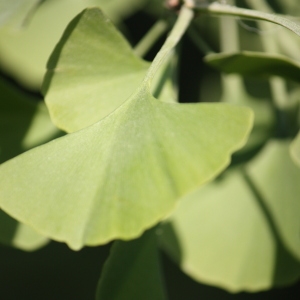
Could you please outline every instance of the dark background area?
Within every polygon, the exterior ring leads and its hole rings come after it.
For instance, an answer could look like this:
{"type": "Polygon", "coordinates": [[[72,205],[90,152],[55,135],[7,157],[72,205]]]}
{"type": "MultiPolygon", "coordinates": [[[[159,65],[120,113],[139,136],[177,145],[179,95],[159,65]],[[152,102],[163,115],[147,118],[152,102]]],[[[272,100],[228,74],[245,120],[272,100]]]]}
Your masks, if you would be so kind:
{"type": "MultiPolygon", "coordinates": [[[[97,283],[100,276],[102,267],[106,258],[109,254],[110,244],[105,246],[86,248],[78,252],[71,251],[65,244],[51,242],[49,245],[35,252],[24,252],[16,249],[12,249],[4,246],[0,246],[0,289],[3,300],[93,300],[97,283]]],[[[288,287],[257,293],[244,293],[232,294],[220,289],[197,283],[181,272],[177,266],[162,252],[162,262],[168,294],[170,300],[208,300],[212,299],[229,300],[277,300],[281,299],[290,300],[298,300],[300,293],[300,282],[288,287]]]]}

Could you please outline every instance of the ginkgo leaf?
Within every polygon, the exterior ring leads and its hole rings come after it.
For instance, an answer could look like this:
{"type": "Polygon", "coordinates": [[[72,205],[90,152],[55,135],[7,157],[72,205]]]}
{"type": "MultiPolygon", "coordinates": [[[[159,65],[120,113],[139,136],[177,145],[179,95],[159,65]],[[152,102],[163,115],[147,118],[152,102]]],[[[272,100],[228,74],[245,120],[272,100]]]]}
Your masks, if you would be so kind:
{"type": "Polygon", "coordinates": [[[155,229],[146,232],[138,239],[126,242],[120,241],[116,241],[112,247],[110,255],[104,266],[98,285],[96,295],[96,300],[108,299],[115,300],[139,299],[160,300],[166,299],[166,293],[162,278],[160,262],[156,238],[155,229]]]}
{"type": "Polygon", "coordinates": [[[174,104],[164,103],[153,98],[146,87],[142,87],[132,97],[116,110],[98,123],[27,152],[0,166],[0,206],[8,213],[54,239],[67,242],[71,248],[78,249],[85,245],[96,245],[105,243],[115,238],[130,239],[137,237],[146,229],[154,225],[172,211],[179,197],[214,177],[228,165],[231,153],[241,147],[245,142],[252,125],[252,113],[248,108],[231,106],[227,104],[174,104]]]}
{"type": "Polygon", "coordinates": [[[300,131],[298,134],[292,142],[290,146],[290,153],[292,158],[297,165],[300,166],[300,131]]]}
{"type": "MultiPolygon", "coordinates": [[[[68,132],[73,132],[93,124],[110,113],[122,104],[136,89],[142,81],[151,63],[149,63],[136,56],[131,47],[107,17],[98,9],[87,9],[77,16],[68,26],[50,58],[48,64],[48,68],[43,87],[46,103],[49,109],[52,119],[57,126],[68,132]]],[[[170,58],[159,71],[152,86],[152,91],[160,100],[168,102],[174,101],[174,90],[170,79],[173,75],[169,71],[169,66],[172,62],[170,58]]]]}
{"type": "Polygon", "coordinates": [[[136,56],[128,43],[121,35],[105,15],[99,9],[88,9],[79,14],[68,26],[50,58],[47,66],[48,70],[44,81],[43,90],[46,95],[45,100],[50,112],[52,119],[57,126],[68,132],[76,131],[95,123],[118,107],[132,94],[142,81],[150,64],[145,62],[136,56]]]}
{"type": "MultiPolygon", "coordinates": [[[[221,177],[183,198],[175,212],[164,224],[162,228],[161,243],[166,252],[178,263],[183,271],[195,280],[224,288],[232,292],[245,290],[253,292],[292,283],[300,277],[299,240],[297,232],[299,232],[299,214],[298,193],[292,193],[298,189],[300,172],[295,166],[288,165],[295,171],[282,173],[275,167],[276,171],[272,170],[266,165],[258,170],[256,163],[264,161],[259,157],[248,164],[251,168],[253,162],[256,174],[250,176],[241,168],[226,171],[221,177]],[[259,186],[273,191],[273,198],[267,198],[265,194],[257,194],[256,183],[253,178],[257,179],[259,186]],[[273,218],[272,207],[267,203],[271,200],[280,213],[281,222],[273,218]],[[289,242],[282,235],[283,230],[294,242],[294,252],[289,246],[289,242]],[[287,181],[291,182],[285,189],[284,185],[287,181]],[[258,179],[257,172],[264,174],[258,179]],[[284,190],[277,197],[278,190],[284,190]],[[297,256],[295,251],[298,245],[297,256]],[[292,190],[288,191],[291,186],[292,190]]],[[[264,159],[270,155],[271,148],[282,147],[286,149],[274,161],[271,157],[272,165],[283,165],[288,157],[287,148],[279,143],[271,142],[261,154],[264,159]]]]}
{"type": "Polygon", "coordinates": [[[267,78],[271,76],[280,76],[293,81],[299,82],[300,74],[300,65],[298,62],[291,59],[285,56],[278,54],[261,53],[259,52],[241,51],[243,52],[231,53],[209,54],[204,58],[205,62],[223,72],[230,73],[237,73],[244,76],[249,76],[256,77],[267,78]]]}

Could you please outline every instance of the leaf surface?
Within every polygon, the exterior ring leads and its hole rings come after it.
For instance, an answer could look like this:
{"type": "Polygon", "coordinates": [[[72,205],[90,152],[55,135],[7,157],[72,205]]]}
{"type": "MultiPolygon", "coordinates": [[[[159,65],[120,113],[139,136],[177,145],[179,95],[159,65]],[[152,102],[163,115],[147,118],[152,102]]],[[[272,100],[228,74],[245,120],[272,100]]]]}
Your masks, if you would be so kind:
{"type": "MultiPolygon", "coordinates": [[[[214,177],[228,165],[232,153],[244,144],[252,125],[252,114],[249,109],[225,104],[196,104],[182,105],[157,101],[150,92],[150,84],[161,67],[165,64],[173,49],[192,19],[194,12],[184,7],[175,25],[166,41],[151,65],[141,85],[137,85],[133,94],[117,108],[98,122],[88,127],[30,151],[2,165],[0,169],[0,187],[3,183],[0,195],[1,208],[55,240],[67,242],[73,249],[78,249],[86,245],[99,245],[116,238],[129,239],[137,237],[146,229],[154,225],[172,211],[179,197],[214,177]],[[24,172],[16,172],[21,168],[24,172]],[[8,178],[11,185],[7,186],[8,178]]],[[[88,9],[72,21],[65,34],[73,33],[73,29],[82,26],[99,25],[109,32],[115,30],[111,25],[103,24],[103,20],[107,20],[98,9],[88,9]]],[[[124,41],[113,32],[112,37],[113,45],[124,45],[124,41]]],[[[50,66],[59,57],[55,55],[50,61],[50,66]]],[[[128,57],[132,51],[127,49],[128,57]]],[[[94,64],[89,61],[92,70],[94,64]]],[[[112,47],[105,50],[110,52],[112,47]]]]}
{"type": "Polygon", "coordinates": [[[46,102],[53,120],[57,126],[69,132],[76,131],[95,123],[110,113],[122,104],[132,94],[142,81],[150,64],[145,62],[134,54],[130,46],[104,14],[99,9],[91,9],[83,12],[74,19],[69,25],[59,43],[55,49],[48,63],[48,71],[46,75],[43,88],[46,102]]]}
{"type": "Polygon", "coordinates": [[[258,77],[267,78],[271,76],[280,76],[284,78],[298,82],[300,81],[300,64],[296,61],[282,55],[276,54],[270,54],[257,52],[245,51],[241,51],[243,52],[231,53],[209,54],[204,58],[207,63],[212,66],[223,72],[230,73],[237,73],[241,75],[246,76],[258,77]]]}
{"type": "Polygon", "coordinates": [[[161,274],[161,271],[155,231],[151,229],[151,231],[146,232],[138,239],[126,242],[122,241],[116,241],[112,247],[110,255],[104,266],[97,289],[96,300],[107,299],[115,300],[138,299],[150,300],[154,299],[161,300],[166,299],[166,295],[161,274]]]}
{"type": "Polygon", "coordinates": [[[276,227],[278,228],[279,234],[287,247],[292,252],[294,256],[300,260],[300,241],[299,237],[300,221],[300,201],[299,203],[300,188],[299,184],[300,180],[300,170],[293,162],[289,154],[289,141],[274,141],[268,143],[267,147],[263,151],[256,160],[247,167],[247,172],[255,185],[259,194],[265,199],[265,205],[270,210],[270,214],[276,227]]]}
{"type": "Polygon", "coordinates": [[[268,220],[261,209],[260,205],[249,189],[241,174],[237,172],[229,174],[223,181],[204,188],[193,194],[180,205],[170,223],[166,223],[162,237],[162,244],[165,249],[180,265],[183,271],[195,280],[224,288],[232,292],[245,291],[257,291],[267,289],[274,286],[280,286],[292,283],[300,277],[300,264],[287,249],[281,240],[277,239],[277,233],[272,232],[268,220]]]}
{"type": "Polygon", "coordinates": [[[2,165],[0,169],[0,203],[2,208],[18,219],[34,227],[53,239],[67,242],[73,249],[78,249],[85,245],[103,244],[115,238],[130,239],[140,235],[142,231],[154,225],[172,211],[178,198],[184,194],[211,179],[228,165],[231,153],[243,145],[252,125],[252,113],[246,108],[233,106],[226,104],[170,104],[161,102],[153,98],[148,90],[141,89],[112,114],[91,126],[34,149],[2,165]]]}
{"type": "Polygon", "coordinates": [[[221,287],[233,292],[245,290],[252,291],[264,290],[273,286],[281,286],[295,281],[300,276],[299,241],[298,235],[299,229],[299,204],[297,191],[300,173],[288,160],[287,143],[281,143],[273,141],[269,143],[260,155],[248,164],[251,173],[239,168],[229,170],[211,183],[185,197],[171,217],[164,224],[161,239],[162,246],[181,267],[183,271],[196,280],[221,287]],[[260,193],[266,190],[273,194],[271,198],[267,193],[260,193]],[[285,168],[292,172],[282,172],[285,168]],[[265,160],[273,163],[267,163],[262,165],[265,160]],[[289,166],[284,166],[287,161],[289,166]]]}

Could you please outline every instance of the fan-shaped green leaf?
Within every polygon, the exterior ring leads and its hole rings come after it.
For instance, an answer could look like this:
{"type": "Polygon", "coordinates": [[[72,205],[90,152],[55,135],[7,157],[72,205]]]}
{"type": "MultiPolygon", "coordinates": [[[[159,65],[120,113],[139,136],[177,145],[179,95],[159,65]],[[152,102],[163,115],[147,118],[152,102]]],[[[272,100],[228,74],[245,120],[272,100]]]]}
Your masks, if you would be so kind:
{"type": "MultiPolygon", "coordinates": [[[[121,35],[103,13],[97,9],[91,9],[83,12],[74,19],[69,25],[51,57],[48,64],[48,71],[46,75],[43,88],[46,95],[46,102],[53,120],[57,126],[69,132],[76,131],[95,123],[110,113],[122,104],[136,89],[142,81],[150,65],[135,55],[127,41],[121,35]]],[[[168,60],[157,76],[152,88],[155,95],[165,102],[174,101],[174,93],[170,78],[174,75],[169,74],[168,60]]]]}
{"type": "Polygon", "coordinates": [[[244,51],[236,53],[230,53],[210,54],[205,57],[205,61],[210,65],[216,68],[221,71],[228,73],[237,73],[244,76],[265,77],[276,76],[280,76],[293,81],[300,82],[300,64],[296,61],[282,55],[276,54],[270,54],[257,52],[244,51]]]}
{"type": "Polygon", "coordinates": [[[295,163],[299,166],[300,166],[300,132],[299,132],[295,139],[292,142],[290,146],[290,150],[291,156],[295,163]]]}
{"type": "MultiPolygon", "coordinates": [[[[162,103],[153,98],[150,92],[150,83],[159,68],[164,63],[191,20],[193,15],[190,9],[183,9],[171,33],[149,69],[142,84],[126,102],[101,121],[82,130],[30,151],[2,165],[0,175],[3,186],[0,193],[0,201],[3,208],[19,219],[31,225],[52,238],[66,242],[75,249],[88,245],[101,244],[115,238],[131,239],[139,235],[147,228],[152,226],[172,211],[178,197],[213,177],[228,164],[230,154],[244,143],[252,124],[252,113],[246,108],[235,107],[224,104],[199,104],[183,105],[162,103]],[[15,176],[15,168],[24,170],[20,176],[15,176]],[[17,186],[15,193],[11,193],[11,186],[17,186]]],[[[70,24],[71,31],[82,18],[101,21],[102,13],[96,8],[84,12],[70,24]]]]}
{"type": "Polygon", "coordinates": [[[32,150],[0,166],[0,203],[2,208],[18,219],[34,227],[54,239],[67,242],[72,248],[77,249],[86,244],[91,245],[102,244],[114,238],[130,239],[140,235],[142,231],[152,226],[172,211],[178,198],[185,193],[211,179],[228,164],[230,154],[243,145],[252,123],[252,114],[247,108],[237,107],[225,104],[192,104],[188,105],[162,103],[151,96],[149,90],[141,89],[117,110],[96,124],[32,150]]]}
{"type": "Polygon", "coordinates": [[[143,234],[143,236],[138,239],[127,242],[120,241],[116,241],[112,247],[111,253],[104,266],[97,289],[96,298],[98,300],[106,299],[117,300],[137,299],[152,300],[166,299],[166,294],[161,275],[161,271],[155,231],[151,230],[143,234]]]}
{"type": "Polygon", "coordinates": [[[83,12],[70,23],[48,62],[48,71],[44,83],[44,92],[46,96],[46,102],[53,120],[57,126],[69,132],[76,131],[95,123],[118,107],[132,94],[142,81],[150,64],[145,62],[134,54],[130,46],[103,13],[97,9],[91,9],[83,12]]]}
{"type": "Polygon", "coordinates": [[[180,265],[184,272],[198,281],[218,286],[235,292],[243,290],[256,291],[269,288],[275,285],[283,285],[293,282],[300,277],[299,246],[299,209],[297,188],[300,174],[299,170],[289,162],[287,168],[292,168],[293,172],[283,172],[277,168],[271,170],[270,166],[262,166],[261,162],[271,155],[272,165],[283,166],[287,160],[287,144],[283,145],[274,142],[269,144],[259,157],[248,164],[252,168],[254,163],[255,174],[248,175],[240,169],[236,169],[228,171],[218,179],[184,198],[175,212],[163,226],[163,233],[161,237],[162,246],[180,265]],[[274,193],[271,198],[266,197],[265,193],[260,194],[261,188],[270,190],[274,193]],[[276,149],[283,152],[275,160],[271,152],[276,149]],[[274,219],[272,211],[277,208],[279,219],[274,219]],[[273,204],[269,205],[270,198],[273,204]],[[283,235],[287,235],[290,239],[284,237],[283,235]],[[286,182],[291,182],[285,187],[286,182]],[[257,176],[261,172],[263,176],[257,176]]]}

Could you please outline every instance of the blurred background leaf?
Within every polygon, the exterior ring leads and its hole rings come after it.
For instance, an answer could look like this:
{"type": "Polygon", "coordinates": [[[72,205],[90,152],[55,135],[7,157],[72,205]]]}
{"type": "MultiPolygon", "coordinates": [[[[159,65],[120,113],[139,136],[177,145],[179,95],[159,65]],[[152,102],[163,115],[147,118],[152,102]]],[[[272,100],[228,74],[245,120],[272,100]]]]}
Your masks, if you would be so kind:
{"type": "MultiPolygon", "coordinates": [[[[82,10],[87,7],[92,6],[100,6],[114,21],[118,22],[133,13],[147,2],[147,0],[120,0],[80,0],[76,1],[70,0],[52,0],[48,1],[44,1],[34,12],[22,28],[18,28],[11,26],[0,28],[0,67],[11,76],[17,79],[23,85],[31,89],[39,90],[46,70],[46,63],[52,51],[70,20],[82,10]]],[[[16,1],[9,1],[11,6],[16,1]]],[[[26,0],[29,4],[36,1],[32,1],[26,0]]],[[[20,12],[24,13],[23,8],[20,12]]]]}
{"type": "Polygon", "coordinates": [[[298,83],[300,82],[300,64],[296,61],[294,61],[282,55],[267,54],[263,52],[255,52],[244,51],[237,53],[229,53],[211,54],[207,55],[204,59],[207,63],[216,68],[222,72],[229,73],[237,73],[243,76],[247,76],[267,78],[271,76],[280,76],[286,79],[293,80],[298,83]]]}
{"type": "MultiPolygon", "coordinates": [[[[27,93],[7,79],[2,76],[0,78],[0,92],[1,96],[0,101],[0,163],[12,158],[17,155],[33,147],[37,146],[54,138],[62,134],[52,123],[46,108],[43,102],[39,102],[33,95],[27,93]]],[[[25,250],[34,250],[46,244],[48,239],[38,234],[32,229],[25,225],[14,220],[2,211],[0,211],[0,241],[5,244],[13,246],[25,250]]]]}
{"type": "Polygon", "coordinates": [[[145,232],[142,236],[137,239],[129,241],[117,241],[113,244],[110,255],[105,263],[98,285],[96,295],[96,300],[109,299],[114,300],[141,299],[150,300],[155,299],[160,300],[167,299],[163,280],[161,272],[161,267],[157,244],[155,229],[145,232]]]}
{"type": "Polygon", "coordinates": [[[300,277],[299,234],[299,203],[298,198],[299,192],[300,170],[291,162],[288,152],[288,142],[273,141],[268,143],[261,153],[246,165],[246,172],[240,167],[227,171],[216,180],[206,186],[183,198],[175,213],[165,223],[162,227],[161,244],[166,251],[180,266],[182,270],[197,281],[219,286],[233,292],[244,290],[249,291],[258,291],[295,282],[300,277]]]}

